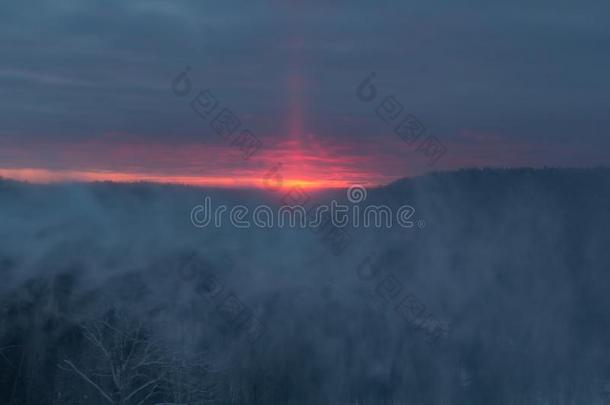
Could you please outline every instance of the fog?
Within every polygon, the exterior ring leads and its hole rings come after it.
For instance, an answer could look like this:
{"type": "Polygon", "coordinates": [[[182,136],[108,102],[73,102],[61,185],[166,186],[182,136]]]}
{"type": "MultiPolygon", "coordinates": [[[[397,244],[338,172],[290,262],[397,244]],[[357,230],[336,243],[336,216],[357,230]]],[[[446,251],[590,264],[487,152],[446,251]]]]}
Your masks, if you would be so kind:
{"type": "MultiPolygon", "coordinates": [[[[124,404],[191,403],[254,404],[558,404],[605,403],[610,396],[609,284],[610,174],[609,170],[546,170],[469,170],[432,174],[369,190],[366,204],[410,205],[415,208],[414,227],[369,228],[347,226],[349,245],[339,250],[325,232],[308,229],[237,229],[233,227],[194,227],[190,211],[209,195],[219,204],[280,206],[283,190],[260,192],[145,184],[81,184],[39,185],[0,181],[0,310],[0,404],[124,404]],[[165,368],[160,382],[128,397],[130,388],[90,369],[103,366],[91,338],[92,325],[103,325],[141,342],[152,342],[172,359],[129,380],[136,387],[157,380],[154,373],[165,368]],[[185,380],[205,389],[205,394],[187,387],[185,380]],[[137,323],[147,332],[130,332],[137,323]],[[177,374],[177,358],[186,366],[177,374]],[[198,374],[195,366],[203,364],[205,372],[198,374]],[[71,364],[91,380],[76,373],[71,364]]],[[[314,201],[345,200],[345,191],[311,194],[314,201]]],[[[100,339],[113,343],[112,332],[100,332],[100,339]]]]}

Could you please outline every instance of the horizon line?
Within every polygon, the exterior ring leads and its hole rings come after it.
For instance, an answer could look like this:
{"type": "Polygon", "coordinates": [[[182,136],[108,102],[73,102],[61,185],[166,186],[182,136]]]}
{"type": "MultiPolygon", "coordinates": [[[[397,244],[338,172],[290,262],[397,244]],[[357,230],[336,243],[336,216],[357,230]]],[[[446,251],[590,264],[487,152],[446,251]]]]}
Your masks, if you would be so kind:
{"type": "Polygon", "coordinates": [[[14,169],[6,169],[0,168],[0,181],[5,180],[35,185],[105,184],[103,183],[131,185],[142,184],[217,189],[252,190],[272,191],[284,187],[300,187],[311,191],[338,190],[348,189],[352,185],[360,185],[372,189],[385,187],[404,180],[408,180],[433,174],[439,174],[458,173],[462,171],[492,170],[497,171],[508,171],[531,170],[535,171],[554,170],[610,170],[610,166],[598,166],[585,167],[473,167],[434,171],[413,176],[403,176],[385,183],[361,182],[353,182],[336,180],[286,179],[274,187],[266,187],[263,177],[196,176],[172,175],[157,175],[103,171],[86,171],[35,169],[26,168],[14,169]]]}
{"type": "MultiPolygon", "coordinates": [[[[291,187],[299,187],[310,190],[336,190],[349,188],[351,185],[359,183],[342,180],[323,179],[289,178],[283,179],[279,182],[272,182],[276,187],[266,187],[264,177],[254,176],[197,176],[152,174],[106,171],[64,170],[55,170],[32,168],[6,169],[0,168],[0,179],[3,179],[32,184],[48,185],[57,184],[91,184],[98,183],[131,184],[143,183],[165,185],[175,185],[206,188],[267,190],[272,188],[291,187]]],[[[362,184],[372,188],[381,187],[390,183],[377,184],[367,181],[362,184]]]]}

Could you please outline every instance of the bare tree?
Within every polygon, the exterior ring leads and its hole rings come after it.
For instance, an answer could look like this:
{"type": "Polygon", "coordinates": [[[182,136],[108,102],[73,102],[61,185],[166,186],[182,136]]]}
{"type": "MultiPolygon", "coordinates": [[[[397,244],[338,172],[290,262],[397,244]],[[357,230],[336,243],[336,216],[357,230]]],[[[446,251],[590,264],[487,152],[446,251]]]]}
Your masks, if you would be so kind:
{"type": "Polygon", "coordinates": [[[196,379],[207,377],[207,367],[196,359],[189,362],[173,354],[156,341],[151,331],[142,321],[132,319],[114,311],[100,319],[82,325],[82,334],[89,349],[78,365],[70,359],[64,359],[60,367],[75,374],[78,378],[96,391],[108,403],[114,405],[143,405],[155,401],[159,403],[168,400],[176,402],[187,400],[189,404],[209,402],[209,388],[196,379]],[[202,370],[206,370],[206,374],[200,374],[202,370]]]}

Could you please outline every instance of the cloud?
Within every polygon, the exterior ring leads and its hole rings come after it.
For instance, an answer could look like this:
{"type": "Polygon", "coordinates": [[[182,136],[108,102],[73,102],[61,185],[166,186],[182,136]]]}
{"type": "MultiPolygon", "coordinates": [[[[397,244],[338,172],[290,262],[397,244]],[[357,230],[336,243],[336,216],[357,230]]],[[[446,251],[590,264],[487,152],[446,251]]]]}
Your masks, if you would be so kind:
{"type": "MultiPolygon", "coordinates": [[[[551,151],[575,135],[584,141],[576,146],[579,166],[596,159],[586,145],[593,145],[595,150],[608,149],[607,81],[605,77],[610,58],[605,49],[610,30],[603,17],[610,9],[608,3],[569,4],[546,1],[504,4],[452,2],[363,2],[302,1],[258,3],[242,1],[229,4],[208,1],[162,2],[90,1],[36,2],[36,7],[19,3],[5,5],[0,21],[0,101],[0,133],[53,141],[95,138],[110,132],[137,134],[144,141],[162,139],[169,146],[176,141],[195,141],[206,131],[184,102],[170,93],[169,82],[187,65],[192,67],[194,86],[213,90],[223,105],[235,111],[260,136],[281,140],[288,134],[296,96],[301,110],[302,136],[310,133],[342,143],[363,139],[392,145],[391,136],[374,116],[374,106],[361,105],[354,96],[354,88],[371,70],[378,73],[380,93],[396,95],[410,112],[418,116],[434,134],[450,143],[466,130],[498,134],[510,142],[516,135],[526,142],[541,142],[551,151]],[[289,84],[292,77],[301,77],[302,87],[297,95],[289,84]]],[[[493,164],[494,155],[483,163],[493,164]]]]}

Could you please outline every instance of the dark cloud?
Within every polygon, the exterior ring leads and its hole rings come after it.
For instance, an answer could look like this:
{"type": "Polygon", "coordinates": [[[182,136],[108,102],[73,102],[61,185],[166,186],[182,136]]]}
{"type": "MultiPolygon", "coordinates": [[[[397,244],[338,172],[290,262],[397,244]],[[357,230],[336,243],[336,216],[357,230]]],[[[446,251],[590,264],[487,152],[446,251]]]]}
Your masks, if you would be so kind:
{"type": "MultiPolygon", "coordinates": [[[[304,131],[331,138],[370,138],[391,132],[377,122],[371,105],[363,105],[354,97],[355,87],[369,71],[377,71],[380,94],[393,94],[433,132],[449,142],[468,129],[522,141],[542,142],[549,152],[576,135],[589,148],[608,149],[607,131],[610,82],[605,77],[610,65],[610,27],[607,22],[610,3],[598,1],[582,3],[552,1],[497,3],[482,2],[305,1],[236,2],[190,1],[59,1],[7,2],[0,13],[0,84],[2,133],[35,138],[89,138],[117,131],[173,141],[176,137],[195,140],[209,129],[194,117],[186,104],[170,93],[169,82],[187,65],[192,67],[194,86],[213,89],[223,104],[247,119],[261,136],[284,136],[291,107],[289,81],[296,75],[303,79],[299,100],[303,113],[304,131]]],[[[581,165],[600,163],[583,151],[581,165]]]]}

